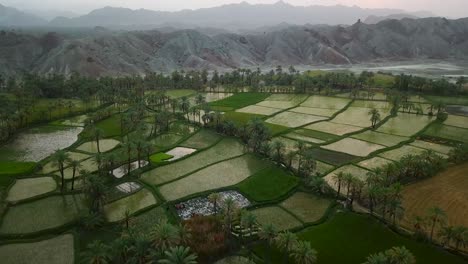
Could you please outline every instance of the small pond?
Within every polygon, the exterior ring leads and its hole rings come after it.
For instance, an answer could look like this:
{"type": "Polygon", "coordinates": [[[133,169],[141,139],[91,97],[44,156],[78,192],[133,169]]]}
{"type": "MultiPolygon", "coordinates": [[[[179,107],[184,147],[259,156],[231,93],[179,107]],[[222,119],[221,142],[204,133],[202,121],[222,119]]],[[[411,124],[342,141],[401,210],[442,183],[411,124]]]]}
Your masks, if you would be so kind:
{"type": "MultiPolygon", "coordinates": [[[[182,202],[175,205],[177,213],[183,220],[191,219],[190,218],[195,215],[203,215],[205,216],[214,214],[214,209],[213,204],[209,201],[208,197],[198,197],[193,199],[182,202]]],[[[247,207],[251,204],[249,200],[240,193],[236,191],[225,191],[219,193],[221,197],[218,205],[218,209],[222,207],[224,201],[229,197],[233,199],[236,203],[238,207],[243,208],[247,207]]]]}
{"type": "Polygon", "coordinates": [[[37,162],[49,156],[59,149],[63,149],[68,147],[77,141],[79,135],[83,129],[82,127],[69,127],[45,125],[25,130],[25,131],[18,133],[14,139],[0,148],[0,160],[29,161],[37,162]]]}
{"type": "MultiPolygon", "coordinates": [[[[128,174],[129,173],[128,168],[128,163],[117,168],[110,172],[113,176],[117,178],[121,178],[128,174]]],[[[136,169],[138,169],[138,161],[137,161],[130,163],[130,172],[136,169]]],[[[147,166],[149,163],[148,161],[144,160],[140,160],[140,163],[141,167],[147,166]]]]}

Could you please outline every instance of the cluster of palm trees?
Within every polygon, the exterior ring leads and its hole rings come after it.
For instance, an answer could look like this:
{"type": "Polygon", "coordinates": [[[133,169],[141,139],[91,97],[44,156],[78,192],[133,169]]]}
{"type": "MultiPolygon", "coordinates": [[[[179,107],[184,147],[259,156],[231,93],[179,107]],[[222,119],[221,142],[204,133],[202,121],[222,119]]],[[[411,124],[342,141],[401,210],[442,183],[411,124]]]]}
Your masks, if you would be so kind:
{"type": "Polygon", "coordinates": [[[446,211],[436,206],[428,209],[426,216],[415,216],[413,220],[413,228],[415,231],[416,238],[427,240],[434,243],[437,239],[446,247],[453,247],[456,251],[465,248],[468,244],[468,228],[460,225],[456,226],[447,225],[447,216],[446,211]]]}
{"type": "Polygon", "coordinates": [[[401,183],[433,176],[442,170],[446,167],[446,163],[444,159],[432,151],[426,151],[420,155],[407,155],[397,162],[393,162],[369,172],[365,180],[356,177],[349,173],[340,172],[332,176],[337,188],[337,196],[342,195],[346,197],[351,207],[354,200],[358,200],[362,204],[367,205],[372,215],[377,210],[382,218],[389,221],[395,226],[398,220],[403,216],[404,210],[401,201],[402,197],[401,193],[402,189],[401,183]],[[342,194],[342,189],[346,190],[342,194]]]}
{"type": "Polygon", "coordinates": [[[369,256],[364,264],[412,264],[416,263],[416,259],[410,251],[404,247],[394,247],[392,248],[387,250],[383,252],[376,253],[369,256]]]}
{"type": "Polygon", "coordinates": [[[132,227],[124,230],[120,237],[107,244],[97,240],[89,244],[82,257],[84,262],[92,264],[115,263],[139,263],[143,264],[150,263],[173,264],[197,264],[197,255],[192,253],[188,245],[192,239],[190,231],[183,226],[176,226],[164,221],[155,225],[151,232],[147,233],[136,232],[132,227]]]}

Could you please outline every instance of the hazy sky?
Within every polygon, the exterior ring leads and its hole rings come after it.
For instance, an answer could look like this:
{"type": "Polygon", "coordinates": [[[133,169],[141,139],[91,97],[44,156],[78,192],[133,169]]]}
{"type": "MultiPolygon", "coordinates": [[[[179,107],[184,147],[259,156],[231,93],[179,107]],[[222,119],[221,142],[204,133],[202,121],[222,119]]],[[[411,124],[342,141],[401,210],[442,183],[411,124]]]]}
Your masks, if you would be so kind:
{"type": "MultiPolygon", "coordinates": [[[[184,9],[192,9],[217,6],[224,4],[241,2],[241,0],[0,0],[1,3],[8,6],[13,6],[22,9],[47,9],[72,11],[76,13],[86,13],[93,9],[99,8],[105,6],[126,7],[134,9],[143,8],[157,10],[165,10],[172,11],[184,9]]],[[[341,4],[350,6],[355,5],[362,7],[377,8],[396,8],[411,11],[419,11],[421,10],[430,11],[438,15],[452,17],[468,17],[468,0],[286,0],[284,1],[294,5],[332,5],[341,4]]],[[[254,4],[261,3],[274,3],[278,0],[248,0],[247,2],[254,4]]]]}

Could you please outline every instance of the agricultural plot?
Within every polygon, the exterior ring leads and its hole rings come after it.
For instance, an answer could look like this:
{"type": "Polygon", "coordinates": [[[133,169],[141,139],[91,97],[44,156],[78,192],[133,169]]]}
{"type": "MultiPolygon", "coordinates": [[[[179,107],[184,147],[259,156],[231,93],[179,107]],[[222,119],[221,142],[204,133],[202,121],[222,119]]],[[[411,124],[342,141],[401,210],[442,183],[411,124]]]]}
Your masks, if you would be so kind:
{"type": "Polygon", "coordinates": [[[318,131],[330,134],[338,135],[340,136],[351,133],[356,132],[363,129],[362,127],[337,123],[330,122],[328,121],[323,121],[325,122],[321,122],[309,125],[304,128],[308,129],[318,131]]]}
{"type": "Polygon", "coordinates": [[[458,166],[452,167],[445,171],[433,177],[405,186],[402,193],[403,197],[403,205],[405,209],[405,213],[404,222],[408,227],[412,227],[411,221],[414,216],[425,216],[430,208],[436,205],[444,210],[447,215],[448,225],[455,226],[459,225],[464,226],[468,226],[468,200],[465,198],[468,197],[468,177],[465,176],[468,169],[468,164],[464,164],[458,166]]]}
{"type": "Polygon", "coordinates": [[[321,219],[331,204],[331,201],[327,199],[321,198],[311,194],[300,192],[298,192],[280,204],[284,208],[295,215],[305,223],[312,223],[317,221],[321,219]]]}
{"type": "MultiPolygon", "coordinates": [[[[99,141],[100,151],[102,152],[106,152],[111,150],[121,143],[117,140],[113,139],[103,139],[99,141]]],[[[90,141],[90,142],[83,143],[83,144],[76,148],[78,150],[90,153],[98,153],[96,141],[90,141]]]]}
{"type": "Polygon", "coordinates": [[[128,213],[133,214],[138,211],[148,207],[157,203],[157,201],[153,195],[150,191],[146,189],[142,189],[136,193],[105,205],[104,208],[104,212],[106,219],[110,222],[116,222],[124,219],[127,211],[128,213]]]}
{"type": "Polygon", "coordinates": [[[376,130],[379,132],[396,135],[410,137],[417,133],[423,129],[433,121],[433,119],[427,116],[403,113],[399,113],[398,116],[394,117],[390,119],[384,124],[376,130]]]}
{"type": "Polygon", "coordinates": [[[52,124],[62,125],[69,126],[84,126],[86,121],[88,117],[87,115],[80,115],[82,116],[78,116],[60,121],[56,122],[52,122],[52,124]]]}
{"type": "Polygon", "coordinates": [[[306,136],[293,132],[285,135],[285,137],[300,141],[301,141],[314,144],[320,144],[325,142],[325,141],[315,138],[306,136]]]}
{"type": "Polygon", "coordinates": [[[355,100],[351,105],[351,107],[359,107],[371,109],[375,108],[382,112],[384,112],[386,113],[390,111],[392,107],[390,103],[383,101],[378,101],[360,100],[355,100]]]}
{"type": "Polygon", "coordinates": [[[329,150],[340,152],[356,156],[365,157],[374,152],[381,149],[385,148],[385,146],[374,144],[364,141],[351,138],[346,138],[339,141],[322,147],[323,148],[329,150]]]}
{"type": "Polygon", "coordinates": [[[468,129],[468,117],[464,116],[449,115],[447,119],[444,123],[446,125],[462,128],[464,128],[468,129]]]}
{"type": "Polygon", "coordinates": [[[9,176],[16,175],[20,175],[32,173],[36,166],[36,162],[24,162],[4,161],[0,161],[0,176],[9,175],[9,176]]]}
{"type": "MultiPolygon", "coordinates": [[[[297,150],[296,145],[297,145],[297,141],[295,140],[283,137],[277,137],[272,140],[274,141],[279,141],[283,143],[285,147],[285,152],[293,152],[297,150]]],[[[310,144],[306,143],[306,147],[310,147],[310,144]]]]}
{"type": "Polygon", "coordinates": [[[193,153],[196,152],[196,149],[187,148],[183,147],[177,147],[165,153],[168,155],[172,157],[168,159],[166,160],[168,161],[174,161],[180,159],[193,153]]]}
{"type": "Polygon", "coordinates": [[[373,157],[373,158],[362,161],[358,163],[358,165],[365,168],[369,170],[374,170],[382,167],[393,162],[392,160],[387,159],[379,157],[373,157]]]}
{"type": "Polygon", "coordinates": [[[337,166],[340,166],[346,163],[348,163],[356,159],[357,157],[352,155],[340,152],[330,151],[325,149],[319,148],[315,148],[310,151],[314,159],[325,162],[326,163],[337,166]]]}
{"type": "Polygon", "coordinates": [[[259,115],[269,116],[277,113],[281,111],[282,111],[282,109],[269,107],[255,105],[251,105],[240,109],[235,112],[248,113],[259,115]]]}
{"type": "Polygon", "coordinates": [[[346,106],[348,105],[351,100],[346,98],[332,97],[320,96],[312,95],[314,96],[310,96],[307,100],[303,102],[300,106],[305,107],[314,108],[335,109],[342,109],[346,106]]]}
{"type": "Polygon", "coordinates": [[[322,175],[334,169],[335,167],[326,163],[318,161],[317,160],[316,172],[322,175]]]}
{"type": "Polygon", "coordinates": [[[389,147],[395,146],[401,143],[401,142],[409,140],[411,138],[388,134],[382,133],[369,130],[362,133],[354,135],[351,137],[353,138],[373,143],[389,147]]]}
{"type": "Polygon", "coordinates": [[[270,206],[252,210],[251,212],[257,217],[257,221],[260,225],[264,225],[271,224],[281,231],[299,227],[303,224],[291,214],[280,207],[274,206],[270,206]]]}
{"type": "Polygon", "coordinates": [[[468,143],[468,129],[466,129],[450,126],[434,123],[424,132],[424,136],[425,135],[432,137],[445,139],[449,140],[462,142],[467,143],[468,143]]]}
{"type": "Polygon", "coordinates": [[[73,264],[75,259],[74,250],[74,239],[72,234],[65,234],[50,239],[33,242],[8,244],[0,246],[0,254],[3,264],[17,264],[21,263],[36,264],[41,264],[45,263],[50,264],[73,264]]]}
{"type": "Polygon", "coordinates": [[[336,109],[332,109],[320,108],[315,108],[307,107],[299,106],[301,107],[297,107],[290,110],[288,111],[292,112],[305,114],[312,115],[328,117],[334,116],[333,115],[340,110],[336,109]]]}
{"type": "Polygon", "coordinates": [[[298,178],[294,177],[284,170],[274,166],[263,170],[253,175],[236,186],[239,190],[250,198],[258,202],[272,200],[277,199],[284,195],[296,187],[299,181],[298,178]]]}
{"type": "Polygon", "coordinates": [[[217,142],[222,138],[222,136],[210,130],[207,130],[203,129],[198,132],[182,143],[181,142],[180,146],[197,149],[203,149],[213,145],[217,142]]]}
{"type": "Polygon", "coordinates": [[[225,139],[211,148],[175,163],[160,167],[142,174],[141,179],[149,184],[158,185],[171,181],[188,174],[194,171],[214,163],[227,159],[242,155],[244,152],[244,146],[234,139],[225,139]]]}
{"type": "Polygon", "coordinates": [[[296,133],[304,136],[309,137],[315,138],[324,141],[330,141],[335,140],[340,138],[340,137],[333,134],[331,134],[319,131],[307,129],[298,129],[294,131],[296,133]]]}
{"type": "Polygon", "coordinates": [[[280,109],[288,109],[296,106],[307,98],[307,95],[289,94],[273,94],[261,102],[260,102],[255,105],[259,106],[275,108],[280,109]]]}
{"type": "Polygon", "coordinates": [[[25,234],[37,232],[53,228],[56,228],[75,221],[87,214],[88,208],[83,195],[65,195],[61,196],[52,196],[31,202],[9,207],[3,218],[0,228],[0,234],[25,234]]]}
{"type": "Polygon", "coordinates": [[[201,192],[225,187],[237,184],[241,182],[269,165],[268,163],[250,155],[243,156],[216,164],[203,169],[177,181],[164,185],[159,188],[161,194],[168,200],[172,201],[194,194],[201,192]]]}
{"type": "MultiPolygon", "coordinates": [[[[363,128],[372,126],[371,125],[370,117],[369,114],[369,110],[371,110],[367,108],[355,107],[348,107],[347,110],[342,113],[341,113],[332,120],[330,120],[334,123],[338,123],[348,125],[357,126],[363,128]]],[[[381,118],[384,119],[387,115],[386,113],[381,113],[381,118]]]]}
{"type": "Polygon", "coordinates": [[[398,161],[402,158],[407,155],[418,155],[422,154],[422,153],[427,150],[421,148],[415,147],[408,145],[406,145],[399,148],[381,153],[380,152],[379,156],[393,161],[398,161]]]}
{"type": "MultiPolygon", "coordinates": [[[[54,172],[58,170],[58,165],[53,162],[52,161],[47,163],[42,167],[41,172],[43,174],[48,174],[54,172]]],[[[82,161],[92,156],[89,156],[91,155],[75,152],[67,152],[68,155],[71,160],[82,161]]]]}
{"type": "Polygon", "coordinates": [[[365,181],[367,177],[368,170],[363,169],[354,165],[347,165],[337,169],[330,173],[324,178],[328,184],[328,185],[332,187],[333,189],[338,190],[338,186],[334,179],[334,176],[339,174],[341,172],[348,174],[348,173],[359,179],[363,181],[365,181]]]}
{"type": "Polygon", "coordinates": [[[265,93],[237,93],[232,96],[221,100],[210,103],[211,107],[221,107],[225,109],[227,112],[228,108],[229,110],[242,108],[248,106],[248,105],[252,105],[260,102],[267,98],[269,95],[265,93]]]}
{"type": "Polygon", "coordinates": [[[299,127],[308,124],[320,121],[327,119],[326,117],[322,117],[318,116],[304,114],[292,112],[286,111],[288,112],[283,112],[266,120],[267,123],[270,123],[287,127],[299,127]]]}
{"type": "Polygon", "coordinates": [[[167,134],[163,134],[156,137],[150,140],[150,143],[157,147],[164,148],[170,147],[176,144],[181,140],[183,139],[183,136],[177,134],[169,133],[167,134]]]}
{"type": "Polygon", "coordinates": [[[47,193],[54,191],[56,189],[57,185],[55,181],[52,177],[42,177],[38,178],[17,179],[14,185],[10,189],[7,196],[6,200],[10,202],[14,202],[26,199],[47,193]]]}
{"type": "Polygon", "coordinates": [[[144,235],[147,234],[148,230],[152,230],[157,223],[164,222],[168,220],[164,207],[160,206],[153,208],[137,216],[133,217],[132,227],[132,231],[134,231],[138,234],[144,235]]]}
{"type": "Polygon", "coordinates": [[[429,150],[433,150],[433,151],[447,155],[449,154],[449,153],[453,148],[449,146],[439,144],[426,141],[418,140],[413,141],[410,145],[421,148],[429,150]]]}
{"type": "Polygon", "coordinates": [[[247,113],[236,112],[232,111],[233,112],[226,112],[224,116],[225,120],[229,120],[234,122],[236,125],[241,126],[247,124],[253,119],[256,118],[262,118],[265,116],[255,114],[247,113]]]}
{"type": "MultiPolygon", "coordinates": [[[[183,122],[174,122],[170,124],[170,132],[176,134],[183,136],[187,136],[190,135],[195,132],[197,128],[191,125],[187,124],[183,122]]],[[[151,129],[148,130],[148,136],[150,131],[151,133],[151,129]]]]}
{"type": "Polygon", "coordinates": [[[167,96],[173,99],[180,98],[185,96],[188,97],[196,94],[196,92],[195,90],[187,89],[169,89],[171,90],[167,90],[166,93],[167,96]]]}

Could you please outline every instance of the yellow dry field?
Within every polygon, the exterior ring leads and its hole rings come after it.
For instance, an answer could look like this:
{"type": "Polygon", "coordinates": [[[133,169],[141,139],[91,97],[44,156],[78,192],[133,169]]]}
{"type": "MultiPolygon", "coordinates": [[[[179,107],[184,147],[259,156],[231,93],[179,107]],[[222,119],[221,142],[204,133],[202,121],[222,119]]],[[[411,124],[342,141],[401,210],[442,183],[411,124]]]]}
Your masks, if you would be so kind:
{"type": "Polygon", "coordinates": [[[432,178],[409,185],[404,188],[403,195],[403,205],[405,209],[405,223],[409,224],[411,220],[414,216],[426,216],[429,208],[437,206],[443,209],[447,214],[448,225],[457,225],[468,226],[468,162],[462,165],[451,167],[444,172],[432,178]]]}

